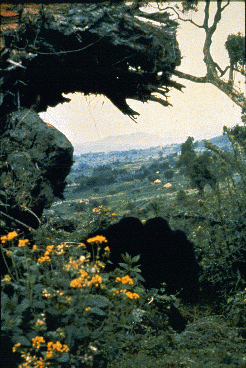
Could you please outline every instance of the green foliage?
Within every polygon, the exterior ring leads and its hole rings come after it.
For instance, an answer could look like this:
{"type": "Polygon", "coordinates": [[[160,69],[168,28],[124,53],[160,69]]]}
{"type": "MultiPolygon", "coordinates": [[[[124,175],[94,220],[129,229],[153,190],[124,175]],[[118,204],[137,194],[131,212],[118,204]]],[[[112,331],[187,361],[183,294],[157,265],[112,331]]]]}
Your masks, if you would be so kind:
{"type": "Polygon", "coordinates": [[[170,169],[168,171],[167,169],[164,173],[164,177],[168,180],[172,179],[174,175],[174,170],[170,169]]]}
{"type": "Polygon", "coordinates": [[[90,366],[87,357],[90,357],[89,361],[98,366],[104,361],[111,360],[118,352],[125,342],[134,338],[134,326],[132,322],[132,312],[139,303],[139,298],[143,297],[145,291],[141,284],[142,278],[138,266],[133,265],[139,260],[139,256],[132,258],[127,254],[123,258],[125,262],[111,274],[103,273],[104,265],[103,260],[107,261],[110,251],[106,246],[106,239],[100,236],[88,240],[96,250],[91,255],[83,244],[74,244],[62,243],[56,246],[50,245],[43,250],[41,246],[31,245],[28,240],[23,241],[16,235],[14,240],[2,237],[4,254],[10,256],[14,267],[13,276],[6,275],[2,281],[2,296],[1,300],[2,324],[2,331],[12,337],[15,350],[21,352],[25,361],[29,363],[31,367],[38,366],[38,360],[45,367],[64,367],[71,363],[75,367],[90,366]],[[99,260],[96,255],[104,248],[103,258],[99,260]]]}
{"type": "Polygon", "coordinates": [[[228,52],[230,60],[234,67],[238,66],[243,67],[245,64],[245,36],[244,36],[239,32],[236,34],[232,34],[228,35],[227,40],[225,44],[225,46],[228,52]]]}
{"type": "Polygon", "coordinates": [[[178,201],[182,201],[187,197],[185,191],[184,190],[180,190],[177,192],[176,199],[178,201]]]}
{"type": "MultiPolygon", "coordinates": [[[[165,166],[171,159],[164,155],[156,160],[141,151],[144,159],[140,160],[140,153],[135,162],[129,153],[127,164],[123,155],[117,165],[115,182],[100,188],[100,195],[95,195],[94,191],[86,186],[82,191],[69,187],[66,194],[68,201],[54,203],[52,207],[56,215],[75,218],[78,225],[72,234],[41,226],[28,243],[19,243],[20,236],[1,244],[7,262],[12,261],[8,274],[2,280],[2,332],[11,337],[17,351],[24,351],[24,362],[30,354],[30,368],[38,367],[37,359],[45,363],[50,362],[49,367],[117,367],[121,368],[142,367],[239,367],[245,366],[245,247],[246,241],[245,224],[246,220],[245,193],[245,164],[246,160],[245,127],[237,126],[223,131],[229,136],[231,148],[226,151],[212,145],[207,147],[211,152],[196,152],[192,137],[183,153],[191,152],[203,178],[205,168],[217,179],[216,191],[212,191],[206,186],[201,200],[183,175],[182,166],[172,179],[173,189],[169,191],[160,186],[152,185],[146,180],[133,180],[129,183],[125,172],[120,170],[126,166],[133,179],[136,172],[149,175],[164,176],[165,166]],[[113,272],[105,273],[103,265],[110,261],[107,244],[96,240],[90,253],[79,241],[100,228],[105,228],[124,216],[130,211],[144,222],[153,215],[167,218],[172,228],[185,230],[194,245],[201,268],[201,302],[195,306],[185,305],[175,297],[166,295],[164,288],[145,291],[140,270],[141,258],[124,255],[121,263],[113,272]],[[184,332],[177,332],[170,328],[170,309],[174,304],[189,322],[184,332]],[[78,286],[83,274],[85,286],[78,286]],[[86,205],[82,198],[88,198],[86,205]]],[[[95,174],[101,175],[101,169],[95,172],[89,167],[85,180],[95,174]]],[[[71,183],[78,183],[80,174],[73,173],[71,183]]],[[[100,155],[97,162],[105,162],[100,155]]],[[[172,155],[173,167],[177,159],[172,155]]],[[[158,149],[153,156],[158,158],[158,149]]],[[[98,158],[94,154],[92,162],[98,158]]]]}
{"type": "Polygon", "coordinates": [[[178,167],[183,166],[189,168],[189,167],[193,162],[196,157],[196,151],[195,153],[196,143],[194,143],[194,138],[189,136],[186,141],[182,144],[181,145],[181,154],[177,163],[177,165],[178,167]]]}
{"type": "Polygon", "coordinates": [[[185,176],[189,177],[192,186],[198,189],[203,196],[204,186],[209,183],[213,190],[216,190],[216,186],[217,180],[215,175],[213,172],[213,159],[212,155],[208,152],[202,152],[201,154],[197,154],[195,150],[196,144],[193,137],[188,137],[185,143],[181,144],[181,154],[177,163],[177,167],[183,167],[185,176]]]}
{"type": "Polygon", "coordinates": [[[244,290],[236,292],[232,296],[227,299],[227,304],[225,308],[225,310],[227,313],[228,320],[234,325],[245,328],[246,324],[246,315],[245,311],[246,307],[246,288],[244,288],[244,290]]]}

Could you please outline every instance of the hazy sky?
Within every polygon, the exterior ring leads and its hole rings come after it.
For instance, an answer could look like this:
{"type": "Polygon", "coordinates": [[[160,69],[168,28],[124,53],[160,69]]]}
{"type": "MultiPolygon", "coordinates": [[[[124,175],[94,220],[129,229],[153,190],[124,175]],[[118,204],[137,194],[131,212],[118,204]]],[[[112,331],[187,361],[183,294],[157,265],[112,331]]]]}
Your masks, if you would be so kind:
{"type": "MultiPolygon", "coordinates": [[[[112,135],[120,135],[138,132],[145,132],[159,134],[163,139],[163,143],[184,142],[189,135],[197,139],[208,138],[222,134],[223,126],[232,126],[241,121],[241,109],[215,87],[208,84],[196,84],[183,79],[178,80],[186,86],[182,93],[173,89],[169,94],[169,101],[174,107],[164,107],[155,102],[143,103],[132,100],[128,100],[129,105],[140,114],[135,124],[131,119],[120,112],[106,97],[91,95],[86,97],[80,93],[66,95],[71,98],[71,102],[58,105],[54,108],[48,108],[47,112],[39,114],[43,120],[50,123],[66,135],[72,144],[94,141],[112,135]]],[[[211,51],[215,61],[223,68],[228,65],[228,55],[224,46],[228,34],[240,32],[245,34],[245,1],[233,1],[225,10],[222,15],[222,19],[214,35],[211,51]]],[[[187,22],[182,22],[179,27],[177,36],[183,58],[179,70],[202,77],[205,73],[202,50],[204,38],[204,31],[193,26],[187,22]]],[[[200,12],[192,14],[192,19],[201,24],[203,17],[204,4],[200,3],[200,12]]],[[[245,90],[244,79],[243,78],[238,86],[245,90]]]]}

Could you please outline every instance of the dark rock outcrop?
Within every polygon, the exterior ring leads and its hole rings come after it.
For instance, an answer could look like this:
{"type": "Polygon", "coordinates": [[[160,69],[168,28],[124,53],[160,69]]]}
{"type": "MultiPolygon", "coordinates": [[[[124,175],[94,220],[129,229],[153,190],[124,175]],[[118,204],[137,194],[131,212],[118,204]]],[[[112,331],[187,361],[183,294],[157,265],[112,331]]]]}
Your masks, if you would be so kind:
{"type": "MultiPolygon", "coordinates": [[[[132,256],[141,255],[139,261],[141,273],[145,280],[144,286],[148,289],[151,288],[159,288],[162,282],[166,282],[166,293],[173,294],[180,290],[180,295],[184,300],[191,301],[197,300],[199,293],[199,267],[194,250],[193,245],[187,238],[185,233],[179,230],[173,231],[166,220],[160,217],[149,219],[144,226],[139,219],[132,217],[127,217],[103,230],[99,230],[89,236],[102,235],[108,239],[107,245],[110,249],[110,261],[114,264],[107,264],[106,271],[114,270],[117,266],[119,262],[123,262],[121,254],[125,254],[126,252],[132,256]]],[[[91,245],[86,243],[89,250],[91,245]]]]}
{"type": "Polygon", "coordinates": [[[61,197],[65,186],[64,181],[70,170],[72,163],[73,148],[71,144],[63,134],[49,124],[44,123],[36,112],[26,109],[16,111],[9,115],[7,121],[2,122],[8,128],[1,137],[1,151],[0,184],[1,192],[0,199],[5,206],[1,206],[1,212],[0,214],[5,222],[9,222],[11,216],[29,226],[36,228],[39,224],[39,217],[41,216],[44,208],[50,205],[53,200],[54,196],[61,197]]]}

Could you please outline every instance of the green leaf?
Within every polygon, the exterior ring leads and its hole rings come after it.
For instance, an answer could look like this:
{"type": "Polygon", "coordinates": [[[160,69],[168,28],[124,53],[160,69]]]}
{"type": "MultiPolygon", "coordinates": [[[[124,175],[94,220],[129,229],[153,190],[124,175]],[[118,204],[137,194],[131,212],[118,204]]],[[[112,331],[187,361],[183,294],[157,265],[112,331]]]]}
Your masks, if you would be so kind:
{"type": "Polygon", "coordinates": [[[18,305],[16,309],[16,313],[20,314],[24,312],[30,305],[30,303],[29,299],[25,298],[26,299],[23,299],[19,305],[18,305]]]}
{"type": "Polygon", "coordinates": [[[119,263],[119,265],[123,268],[128,269],[129,267],[127,264],[123,263],[119,263]]]}
{"type": "Polygon", "coordinates": [[[140,255],[138,255],[132,258],[132,263],[138,262],[140,258],[140,255]]]}
{"type": "Polygon", "coordinates": [[[124,254],[121,254],[121,256],[126,263],[132,262],[131,261],[131,257],[127,252],[124,256],[124,254]]]}
{"type": "Polygon", "coordinates": [[[33,301],[33,307],[43,309],[45,309],[45,302],[43,301],[33,301]]]}
{"type": "Polygon", "coordinates": [[[102,295],[88,295],[86,299],[86,304],[91,307],[96,306],[98,306],[102,308],[107,307],[110,303],[109,299],[106,297],[102,295]]]}
{"type": "Polygon", "coordinates": [[[105,316],[106,314],[102,309],[95,307],[91,307],[90,310],[90,312],[100,316],[105,316]]]}
{"type": "Polygon", "coordinates": [[[133,268],[132,267],[131,271],[136,272],[141,272],[141,268],[140,270],[137,266],[133,268]]]}
{"type": "Polygon", "coordinates": [[[70,354],[67,352],[66,352],[62,354],[62,356],[56,359],[57,361],[62,363],[63,362],[68,362],[70,358],[70,354]]]}
{"type": "Polygon", "coordinates": [[[14,336],[13,338],[13,342],[16,343],[20,343],[22,345],[26,346],[30,346],[31,344],[31,342],[24,336],[14,336]]]}

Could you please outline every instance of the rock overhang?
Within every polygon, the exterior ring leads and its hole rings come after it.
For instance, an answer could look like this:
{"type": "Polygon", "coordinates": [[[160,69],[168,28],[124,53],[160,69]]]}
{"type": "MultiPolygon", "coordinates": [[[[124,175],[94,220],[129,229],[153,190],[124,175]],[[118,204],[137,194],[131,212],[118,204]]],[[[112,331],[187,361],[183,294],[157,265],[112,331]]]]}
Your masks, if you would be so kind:
{"type": "Polygon", "coordinates": [[[91,93],[105,95],[122,113],[134,118],[138,113],[130,108],[125,100],[134,99],[144,102],[155,101],[165,106],[169,105],[167,97],[169,89],[173,87],[181,90],[182,86],[171,79],[172,72],[180,63],[181,57],[176,37],[177,23],[171,19],[168,13],[156,14],[148,14],[139,9],[123,3],[112,5],[106,2],[91,2],[85,3],[40,4],[20,5],[10,4],[6,7],[1,7],[2,22],[1,26],[0,99],[1,114],[0,119],[1,156],[0,169],[1,193],[5,193],[0,200],[6,204],[4,215],[25,220],[27,224],[36,227],[38,218],[45,207],[49,206],[54,196],[61,196],[65,185],[64,181],[72,165],[73,148],[69,141],[59,131],[44,124],[38,116],[38,112],[45,111],[49,107],[69,100],[62,95],[73,92],[81,92],[87,95],[91,93]],[[12,194],[8,190],[15,182],[15,189],[12,194]],[[26,174],[20,175],[20,169],[26,174]],[[53,133],[57,138],[51,139],[53,133]]]}

